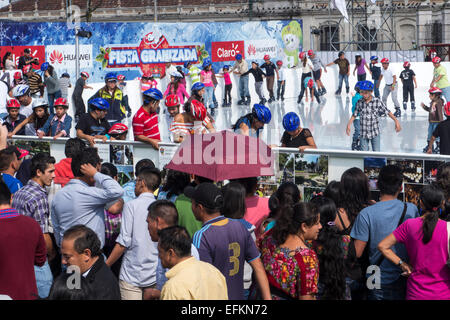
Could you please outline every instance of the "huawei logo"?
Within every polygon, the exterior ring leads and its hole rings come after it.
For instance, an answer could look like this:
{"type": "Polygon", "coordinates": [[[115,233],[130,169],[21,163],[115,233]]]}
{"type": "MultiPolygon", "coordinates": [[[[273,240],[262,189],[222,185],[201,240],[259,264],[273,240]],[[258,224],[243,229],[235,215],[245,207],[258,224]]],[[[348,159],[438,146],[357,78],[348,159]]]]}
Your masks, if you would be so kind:
{"type": "Polygon", "coordinates": [[[254,45],[249,45],[248,49],[247,51],[249,55],[255,55],[256,53],[256,47],[255,49],[254,45]]]}
{"type": "Polygon", "coordinates": [[[52,64],[58,63],[61,64],[63,60],[63,56],[62,53],[56,50],[54,50],[50,55],[50,60],[52,64]]]}

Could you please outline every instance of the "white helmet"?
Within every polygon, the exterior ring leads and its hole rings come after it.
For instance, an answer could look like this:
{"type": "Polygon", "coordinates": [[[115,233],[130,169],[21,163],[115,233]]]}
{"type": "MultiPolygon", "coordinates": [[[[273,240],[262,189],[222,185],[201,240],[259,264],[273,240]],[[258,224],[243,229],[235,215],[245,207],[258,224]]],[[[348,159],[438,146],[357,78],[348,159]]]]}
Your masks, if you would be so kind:
{"type": "Polygon", "coordinates": [[[13,90],[13,96],[17,98],[18,97],[26,95],[29,95],[29,86],[24,84],[20,84],[22,85],[17,85],[13,90]]]}
{"type": "Polygon", "coordinates": [[[46,99],[42,98],[38,98],[33,101],[32,109],[36,108],[37,107],[43,107],[47,108],[48,107],[48,103],[46,99]]]}
{"type": "Polygon", "coordinates": [[[172,73],[171,71],[170,76],[176,78],[181,78],[179,79],[183,78],[182,74],[180,72],[176,71],[173,72],[172,73]]]}

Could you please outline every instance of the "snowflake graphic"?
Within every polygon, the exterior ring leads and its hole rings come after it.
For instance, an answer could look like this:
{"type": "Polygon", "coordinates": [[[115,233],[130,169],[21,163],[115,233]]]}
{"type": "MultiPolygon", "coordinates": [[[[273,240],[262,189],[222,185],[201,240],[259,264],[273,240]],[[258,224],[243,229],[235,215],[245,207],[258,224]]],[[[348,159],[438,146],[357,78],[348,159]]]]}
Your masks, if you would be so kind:
{"type": "Polygon", "coordinates": [[[24,34],[23,32],[19,33],[19,31],[16,31],[14,35],[16,36],[14,37],[18,39],[22,42],[26,42],[26,40],[28,36],[29,35],[24,34]]]}
{"type": "Polygon", "coordinates": [[[36,29],[38,30],[40,34],[45,34],[47,30],[47,27],[43,25],[40,26],[36,29]]]}
{"type": "Polygon", "coordinates": [[[10,27],[5,28],[3,22],[0,22],[0,44],[3,45],[4,45],[4,40],[7,39],[11,41],[10,37],[8,35],[8,29],[9,31],[10,27]]]}
{"type": "Polygon", "coordinates": [[[53,25],[53,30],[56,32],[58,32],[62,30],[62,25],[59,23],[57,23],[54,27],[53,25]]]}

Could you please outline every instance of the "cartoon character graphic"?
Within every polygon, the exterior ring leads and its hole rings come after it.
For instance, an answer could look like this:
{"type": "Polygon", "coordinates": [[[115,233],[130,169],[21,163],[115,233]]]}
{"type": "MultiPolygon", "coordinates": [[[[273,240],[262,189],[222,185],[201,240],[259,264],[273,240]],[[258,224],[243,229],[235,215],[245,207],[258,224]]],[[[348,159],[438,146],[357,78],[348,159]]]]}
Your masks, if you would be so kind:
{"type": "Polygon", "coordinates": [[[286,60],[288,69],[297,65],[299,61],[298,57],[299,51],[301,47],[303,42],[303,38],[302,29],[300,25],[297,21],[293,20],[286,26],[282,30],[281,35],[284,46],[283,52],[284,54],[284,60],[286,60]]]}

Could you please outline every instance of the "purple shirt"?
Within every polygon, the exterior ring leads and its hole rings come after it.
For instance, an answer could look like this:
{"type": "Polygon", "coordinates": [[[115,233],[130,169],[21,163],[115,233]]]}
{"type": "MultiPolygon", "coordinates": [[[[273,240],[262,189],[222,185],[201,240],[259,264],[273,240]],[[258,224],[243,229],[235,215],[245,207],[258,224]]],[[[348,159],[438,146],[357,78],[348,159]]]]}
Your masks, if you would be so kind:
{"type": "Polygon", "coordinates": [[[359,66],[357,66],[357,75],[361,75],[366,74],[365,69],[366,60],[363,57],[359,66]]]}
{"type": "Polygon", "coordinates": [[[403,224],[398,227],[393,233],[397,241],[404,244],[408,253],[410,263],[413,268],[412,274],[408,277],[406,299],[409,300],[450,300],[450,269],[445,265],[449,257],[448,250],[448,243],[447,226],[445,221],[439,219],[429,243],[424,244],[422,240],[422,226],[423,222],[422,218],[407,219],[403,224]]]}
{"type": "Polygon", "coordinates": [[[193,244],[198,250],[201,261],[210,263],[220,270],[226,279],[228,291],[228,296],[230,300],[244,300],[244,283],[243,279],[244,265],[245,261],[250,262],[255,259],[259,258],[260,254],[250,234],[244,225],[238,220],[230,219],[223,216],[219,216],[205,223],[201,229],[194,234],[193,239],[193,244]]]}

